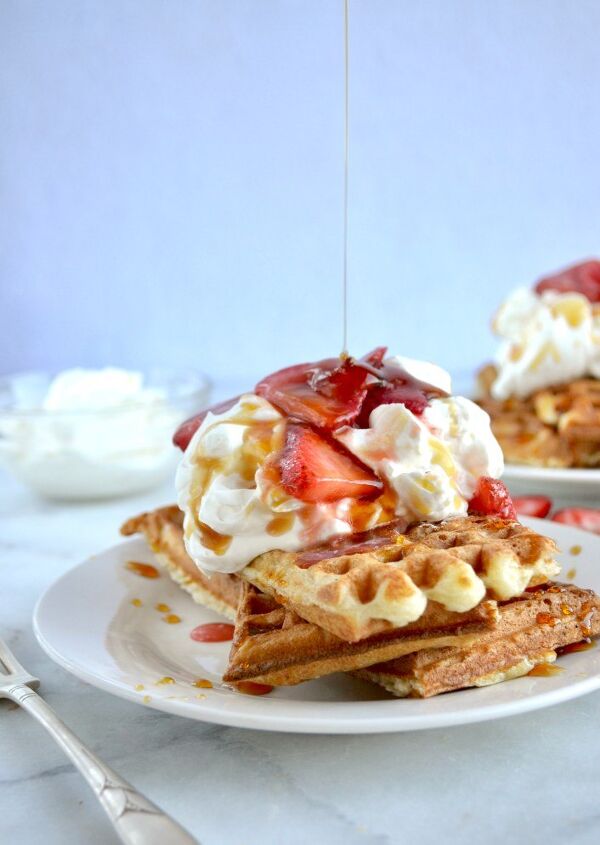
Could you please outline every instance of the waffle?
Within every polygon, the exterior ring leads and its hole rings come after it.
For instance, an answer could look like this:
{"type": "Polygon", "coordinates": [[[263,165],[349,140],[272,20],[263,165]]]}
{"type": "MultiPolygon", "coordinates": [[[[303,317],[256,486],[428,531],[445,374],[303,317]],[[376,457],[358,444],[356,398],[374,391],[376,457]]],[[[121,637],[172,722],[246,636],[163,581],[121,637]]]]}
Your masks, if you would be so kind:
{"type": "Polygon", "coordinates": [[[557,650],[588,637],[600,635],[600,598],[591,591],[559,584],[543,587],[499,606],[499,620],[495,629],[483,633],[467,648],[448,648],[423,650],[384,664],[372,666],[357,672],[360,677],[380,685],[398,697],[428,697],[465,687],[489,685],[526,674],[537,664],[551,662],[556,659],[557,650]]]}
{"type": "Polygon", "coordinates": [[[465,646],[475,641],[480,634],[496,624],[498,614],[496,602],[489,600],[480,603],[476,608],[464,614],[450,613],[432,601],[419,622],[354,643],[346,642],[314,624],[306,621],[249,583],[243,583],[234,636],[229,662],[224,681],[233,683],[248,680],[274,685],[290,685],[340,671],[351,671],[425,648],[433,648],[465,646]]]}
{"type": "Polygon", "coordinates": [[[560,570],[555,560],[556,547],[553,541],[516,522],[509,522],[493,517],[471,517],[454,518],[438,524],[420,523],[405,531],[397,524],[389,524],[337,544],[331,543],[304,553],[272,551],[259,556],[242,571],[241,576],[302,618],[346,642],[355,642],[402,628],[422,618],[431,603],[450,612],[462,613],[476,607],[487,593],[488,598],[505,600],[522,593],[528,585],[545,582],[560,570]]]}
{"type": "Polygon", "coordinates": [[[121,528],[121,533],[126,536],[140,533],[144,535],[157,560],[175,582],[190,594],[196,602],[231,619],[235,618],[240,592],[240,582],[237,576],[215,573],[208,576],[201,572],[188,555],[185,548],[183,536],[183,513],[175,506],[167,506],[151,512],[143,513],[128,520],[121,528]]]}
{"type": "Polygon", "coordinates": [[[531,396],[523,399],[511,397],[503,401],[490,398],[490,391],[496,371],[493,365],[487,365],[478,375],[480,390],[483,396],[479,403],[490,416],[493,431],[501,446],[506,460],[512,463],[551,467],[600,467],[600,380],[584,379],[534,392],[531,396]]]}

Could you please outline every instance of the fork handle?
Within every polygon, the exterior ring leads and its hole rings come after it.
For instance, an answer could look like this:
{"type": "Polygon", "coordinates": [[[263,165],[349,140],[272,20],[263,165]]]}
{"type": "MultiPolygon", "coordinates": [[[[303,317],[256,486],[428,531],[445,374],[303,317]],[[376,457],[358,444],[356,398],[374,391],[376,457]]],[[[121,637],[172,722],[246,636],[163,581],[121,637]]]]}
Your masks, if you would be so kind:
{"type": "Polygon", "coordinates": [[[198,845],[197,841],[179,825],[159,808],[147,799],[91,752],[81,741],[62,721],[39,695],[26,685],[16,685],[9,692],[9,697],[36,718],[54,738],[88,782],[111,821],[121,841],[128,845],[198,845]]]}

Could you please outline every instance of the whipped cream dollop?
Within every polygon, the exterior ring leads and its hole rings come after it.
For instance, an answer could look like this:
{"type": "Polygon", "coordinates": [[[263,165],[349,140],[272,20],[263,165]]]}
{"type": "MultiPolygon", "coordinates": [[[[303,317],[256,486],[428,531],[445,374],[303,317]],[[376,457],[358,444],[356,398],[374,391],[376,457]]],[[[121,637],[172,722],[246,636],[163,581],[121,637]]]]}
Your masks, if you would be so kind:
{"type": "MultiPolygon", "coordinates": [[[[328,503],[306,503],[289,496],[278,486],[271,462],[283,445],[287,419],[264,398],[246,393],[231,409],[219,414],[208,413],[184,452],[176,477],[179,506],[184,513],[184,532],[187,551],[199,567],[208,571],[233,572],[241,570],[258,555],[272,549],[296,551],[338,535],[350,534],[400,517],[412,521],[438,521],[466,513],[480,475],[499,477],[503,470],[502,452],[492,433],[487,413],[464,397],[433,398],[419,417],[399,403],[378,406],[370,414],[368,428],[341,428],[332,435],[360,461],[372,468],[385,485],[383,494],[372,501],[359,503],[360,522],[357,527],[357,499],[344,498],[328,503]]],[[[414,376],[445,391],[450,389],[450,375],[434,365],[399,357],[388,359],[414,376]]]]}
{"type": "Polygon", "coordinates": [[[524,288],[516,289],[501,307],[493,323],[494,330],[503,339],[495,358],[497,376],[491,388],[492,397],[502,400],[512,396],[523,398],[540,389],[586,376],[600,378],[600,306],[592,304],[587,298],[576,292],[563,293],[551,290],[540,293],[524,288]]]}
{"type": "Polygon", "coordinates": [[[129,493],[155,485],[172,471],[174,452],[171,442],[172,428],[181,420],[181,413],[169,404],[166,390],[145,385],[143,373],[113,367],[99,369],[72,368],[59,373],[49,382],[37,373],[14,378],[12,387],[14,400],[9,413],[0,414],[0,455],[17,477],[45,496],[62,498],[95,498],[129,493]]]}

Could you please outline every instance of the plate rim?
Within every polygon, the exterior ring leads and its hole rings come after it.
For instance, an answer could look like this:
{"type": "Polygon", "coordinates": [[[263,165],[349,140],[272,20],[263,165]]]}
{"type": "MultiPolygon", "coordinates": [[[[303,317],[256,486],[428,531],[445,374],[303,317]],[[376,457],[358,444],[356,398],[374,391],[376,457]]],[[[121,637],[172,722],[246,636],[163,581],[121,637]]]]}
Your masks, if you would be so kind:
{"type": "MultiPolygon", "coordinates": [[[[580,697],[600,688],[600,671],[585,678],[575,679],[569,684],[523,698],[516,698],[511,701],[481,705],[475,709],[461,708],[429,714],[389,714],[375,711],[389,710],[400,705],[397,699],[377,701],[321,701],[312,703],[322,711],[322,715],[314,715],[270,712],[279,699],[242,698],[243,706],[238,708],[219,707],[218,700],[211,704],[209,698],[201,702],[189,702],[156,698],[145,702],[135,690],[87,669],[63,654],[47,638],[44,632],[43,615],[47,603],[52,601],[55,591],[76,572],[88,566],[94,559],[140,543],[147,545],[141,537],[128,538],[86,558],[64,572],[50,584],[36,602],[33,613],[33,629],[37,642],[48,657],[72,675],[98,689],[141,706],[206,723],[248,729],[277,732],[333,735],[393,733],[449,727],[488,721],[534,711],[580,697]],[[359,704],[374,711],[365,715],[345,717],[339,711],[359,704]]],[[[523,520],[539,530],[546,520],[529,518],[523,520]]],[[[589,541],[589,533],[569,526],[569,531],[589,541]]],[[[285,706],[294,707],[295,701],[285,700],[285,706]]],[[[474,690],[456,691],[456,696],[474,690]]]]}
{"type": "Polygon", "coordinates": [[[502,479],[525,480],[555,482],[582,482],[586,484],[600,484],[600,468],[572,468],[550,467],[540,467],[523,464],[505,463],[502,479]]]}

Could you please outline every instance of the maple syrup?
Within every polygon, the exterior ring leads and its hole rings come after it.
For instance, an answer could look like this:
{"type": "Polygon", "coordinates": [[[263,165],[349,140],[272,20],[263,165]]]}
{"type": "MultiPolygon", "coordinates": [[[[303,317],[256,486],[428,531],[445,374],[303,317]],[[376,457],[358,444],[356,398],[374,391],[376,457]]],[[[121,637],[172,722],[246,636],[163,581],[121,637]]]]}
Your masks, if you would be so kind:
{"type": "Polygon", "coordinates": [[[207,679],[202,679],[202,678],[194,681],[192,684],[195,688],[208,689],[212,689],[213,685],[211,681],[207,679]]]}
{"type": "Polygon", "coordinates": [[[178,624],[182,622],[181,618],[176,614],[168,614],[163,617],[163,621],[168,624],[178,624]]]}
{"type": "Polygon", "coordinates": [[[560,655],[585,651],[589,650],[595,647],[595,643],[587,637],[586,639],[557,648],[557,653],[560,655]]]}
{"type": "Polygon", "coordinates": [[[150,579],[155,579],[160,577],[160,573],[156,567],[152,565],[136,561],[129,561],[124,565],[128,570],[142,577],[150,579]]]}
{"type": "Polygon", "coordinates": [[[322,560],[347,555],[373,551],[384,546],[388,546],[395,543],[402,544],[404,540],[404,535],[407,525],[406,520],[396,520],[360,533],[340,536],[306,550],[299,554],[296,560],[297,565],[301,568],[308,568],[322,560]]]}
{"type": "Polygon", "coordinates": [[[227,623],[218,623],[208,623],[202,624],[194,628],[190,633],[190,638],[197,642],[205,642],[212,643],[230,641],[233,639],[234,631],[234,625],[227,623]]]}
{"type": "Polygon", "coordinates": [[[281,514],[278,514],[270,520],[266,527],[266,532],[272,536],[280,536],[286,533],[292,529],[295,519],[295,515],[292,513],[285,513],[281,514]]]}
{"type": "Polygon", "coordinates": [[[342,342],[342,352],[340,357],[348,358],[347,316],[348,306],[348,219],[348,185],[349,163],[349,0],[344,0],[344,162],[343,223],[343,285],[342,308],[343,329],[342,342]]]}
{"type": "Polygon", "coordinates": [[[536,617],[536,623],[539,625],[547,625],[553,628],[556,624],[556,617],[549,613],[545,612],[539,612],[536,617]]]}
{"type": "Polygon", "coordinates": [[[159,603],[155,605],[155,610],[162,613],[168,613],[170,612],[170,608],[167,604],[161,603],[159,603]]]}
{"type": "Polygon", "coordinates": [[[528,672],[528,676],[541,677],[549,677],[557,675],[563,672],[565,668],[548,663],[540,663],[535,666],[528,672]]]}
{"type": "Polygon", "coordinates": [[[263,684],[251,681],[240,681],[235,685],[238,691],[244,694],[258,696],[270,693],[275,688],[272,686],[267,684],[263,684]]]}

